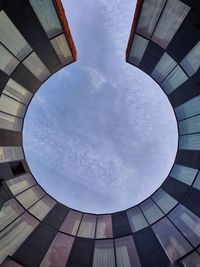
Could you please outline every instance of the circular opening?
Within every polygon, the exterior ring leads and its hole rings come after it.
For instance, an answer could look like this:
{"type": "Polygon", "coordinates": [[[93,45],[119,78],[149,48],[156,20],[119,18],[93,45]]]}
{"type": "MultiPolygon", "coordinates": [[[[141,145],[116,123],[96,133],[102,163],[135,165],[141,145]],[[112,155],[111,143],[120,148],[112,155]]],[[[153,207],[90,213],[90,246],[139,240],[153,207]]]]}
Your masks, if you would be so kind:
{"type": "Polygon", "coordinates": [[[103,0],[96,3],[90,3],[86,8],[86,3],[78,2],[68,3],[67,8],[70,26],[73,33],[78,52],[78,62],[67,67],[49,79],[38,92],[33,99],[26,115],[23,133],[25,155],[31,170],[40,185],[51,195],[61,202],[75,209],[95,213],[104,213],[113,212],[128,208],[142,201],[156,190],[164,180],[172,167],[177,149],[178,136],[176,120],[171,106],[166,96],[157,84],[146,74],[125,62],[124,53],[126,47],[133,14],[132,4],[122,2],[112,5],[103,0]]]}

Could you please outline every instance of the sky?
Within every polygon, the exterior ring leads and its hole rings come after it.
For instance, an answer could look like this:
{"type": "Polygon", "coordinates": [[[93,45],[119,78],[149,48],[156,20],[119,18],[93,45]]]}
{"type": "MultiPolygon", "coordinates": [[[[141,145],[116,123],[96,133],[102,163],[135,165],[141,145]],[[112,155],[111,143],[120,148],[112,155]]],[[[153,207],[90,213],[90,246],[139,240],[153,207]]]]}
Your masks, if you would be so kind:
{"type": "Polygon", "coordinates": [[[31,170],[40,185],[51,195],[61,202],[72,208],[87,212],[100,214],[123,210],[137,204],[152,194],[162,183],[167,176],[173,164],[177,148],[177,125],[173,111],[167,98],[161,89],[148,75],[131,65],[125,62],[125,54],[135,8],[135,0],[100,0],[96,1],[86,0],[64,0],[63,3],[68,21],[78,54],[78,61],[60,70],[45,82],[34,97],[28,109],[24,124],[23,137],[25,154],[31,170]]]}

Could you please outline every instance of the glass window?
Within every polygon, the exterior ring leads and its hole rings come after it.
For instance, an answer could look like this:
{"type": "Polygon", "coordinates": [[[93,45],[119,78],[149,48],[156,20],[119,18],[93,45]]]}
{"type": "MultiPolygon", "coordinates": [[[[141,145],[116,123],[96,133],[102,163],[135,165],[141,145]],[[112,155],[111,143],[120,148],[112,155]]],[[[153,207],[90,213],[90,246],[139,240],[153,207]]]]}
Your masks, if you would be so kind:
{"type": "Polygon", "coordinates": [[[42,82],[47,79],[50,75],[50,73],[49,71],[36,54],[35,52],[31,53],[23,62],[23,63],[38,79],[42,82]]]}
{"type": "Polygon", "coordinates": [[[71,234],[72,235],[76,235],[77,233],[77,231],[79,227],[82,216],[82,213],[71,210],[70,210],[65,219],[60,229],[60,231],[71,234]]]}
{"type": "Polygon", "coordinates": [[[0,241],[1,239],[0,246],[0,262],[2,262],[8,255],[12,255],[30,234],[37,226],[39,223],[34,217],[29,214],[25,213],[19,218],[1,232],[0,233],[0,241]]]}
{"type": "Polygon", "coordinates": [[[200,66],[200,40],[194,47],[181,62],[180,64],[189,76],[191,76],[197,71],[200,66]]]}
{"type": "Polygon", "coordinates": [[[8,17],[4,11],[2,11],[4,10],[0,11],[0,42],[1,42],[20,60],[21,60],[27,56],[31,51],[32,50],[31,48],[24,38],[17,29],[12,22],[8,17]]]}
{"type": "Polygon", "coordinates": [[[175,112],[179,120],[187,118],[195,115],[200,114],[200,96],[198,96],[194,98],[175,108],[175,112]]]}
{"type": "Polygon", "coordinates": [[[195,246],[199,245],[200,241],[200,219],[186,208],[183,205],[179,204],[168,216],[171,220],[177,227],[187,239],[191,242],[193,246],[195,246]]]}
{"type": "Polygon", "coordinates": [[[20,147],[0,147],[0,163],[5,162],[13,161],[16,160],[20,160],[24,158],[22,148],[20,147]]]}
{"type": "Polygon", "coordinates": [[[59,267],[65,267],[70,254],[71,249],[74,241],[74,238],[65,234],[58,233],[56,236],[42,262],[40,265],[40,267],[50,267],[54,266],[59,267]]]}
{"type": "Polygon", "coordinates": [[[16,117],[2,112],[0,112],[0,129],[6,129],[16,131],[21,131],[22,129],[22,119],[16,117]]]}
{"type": "Polygon", "coordinates": [[[137,33],[138,33],[150,39],[152,33],[154,29],[161,12],[165,3],[165,0],[160,0],[156,1],[152,0],[147,0],[143,2],[142,8],[139,19],[137,27],[137,33]]]}
{"type": "Polygon", "coordinates": [[[62,28],[58,17],[54,6],[52,2],[52,0],[45,0],[41,1],[29,0],[39,20],[47,34],[48,37],[51,38],[58,34],[62,32],[62,28]]]}
{"type": "Polygon", "coordinates": [[[35,185],[37,186],[32,187],[29,189],[16,196],[16,198],[27,210],[30,207],[37,201],[42,197],[46,194],[45,193],[40,187],[41,186],[35,185]]]}
{"type": "Polygon", "coordinates": [[[200,132],[200,115],[190,118],[187,119],[179,122],[179,131],[181,135],[193,133],[200,132]]]}
{"type": "Polygon", "coordinates": [[[163,55],[154,69],[151,75],[158,83],[161,83],[165,78],[174,68],[177,64],[167,53],[164,53],[163,55]]]}
{"type": "Polygon", "coordinates": [[[163,212],[161,211],[151,199],[148,199],[146,200],[140,204],[140,206],[146,218],[150,225],[151,224],[152,224],[159,219],[164,216],[163,212]]]}
{"type": "Polygon", "coordinates": [[[10,79],[9,78],[8,84],[7,82],[5,89],[4,87],[3,93],[27,105],[29,102],[33,94],[24,88],[16,82],[14,80],[10,79]]]}
{"type": "Polygon", "coordinates": [[[47,195],[45,196],[33,206],[29,209],[29,212],[33,214],[34,216],[40,220],[42,220],[50,211],[55,205],[56,203],[56,201],[51,198],[51,197],[47,195]]]}
{"type": "Polygon", "coordinates": [[[199,266],[200,260],[200,255],[196,252],[194,252],[192,253],[182,260],[181,262],[183,265],[183,267],[199,267],[200,265],[199,266]]]}
{"type": "Polygon", "coordinates": [[[148,226],[148,224],[140,209],[138,207],[134,207],[134,208],[128,210],[127,213],[127,214],[132,231],[133,232],[135,232],[144,228],[148,226]]]}
{"type": "Polygon", "coordinates": [[[94,238],[96,222],[96,217],[95,215],[85,214],[84,214],[82,219],[80,227],[78,232],[78,236],[83,237],[90,238],[94,238]]]}
{"type": "Polygon", "coordinates": [[[34,179],[30,173],[29,173],[22,175],[13,179],[7,180],[6,183],[10,190],[13,194],[14,195],[16,195],[27,189],[32,186],[36,183],[34,179]]]}
{"type": "Polygon", "coordinates": [[[193,187],[199,190],[200,190],[200,173],[198,173],[198,174],[193,185],[193,187]]]}
{"type": "Polygon", "coordinates": [[[184,166],[176,164],[175,164],[172,169],[170,173],[170,176],[180,181],[189,185],[191,185],[193,182],[196,175],[198,171],[198,170],[184,166]]]}
{"type": "Polygon", "coordinates": [[[9,201],[5,202],[3,206],[1,207],[0,212],[0,231],[6,227],[9,224],[13,221],[20,215],[22,214],[24,210],[21,206],[20,203],[19,205],[15,199],[10,199],[9,201]]]}
{"type": "Polygon", "coordinates": [[[2,94],[0,98],[0,111],[2,111],[9,114],[23,118],[24,115],[26,110],[26,106],[11,98],[3,94],[2,94]]]}
{"type": "Polygon", "coordinates": [[[143,56],[149,41],[136,34],[135,34],[131,49],[130,52],[128,61],[137,66],[139,65],[141,60],[143,56]]]}
{"type": "Polygon", "coordinates": [[[200,150],[200,134],[192,134],[190,135],[180,136],[179,145],[179,149],[192,150],[200,150]]]}
{"type": "Polygon", "coordinates": [[[178,87],[188,79],[188,78],[182,69],[177,65],[172,71],[165,79],[161,84],[161,86],[166,93],[169,94],[171,93],[178,87]]]}
{"type": "Polygon", "coordinates": [[[0,64],[0,69],[6,73],[6,74],[10,75],[12,73],[19,63],[19,62],[7,49],[3,47],[4,46],[0,44],[0,59],[1,57],[0,64]]]}
{"type": "Polygon", "coordinates": [[[67,64],[73,61],[72,53],[71,52],[65,36],[64,34],[61,35],[51,40],[51,43],[58,56],[60,60],[63,65],[67,64]]]}
{"type": "Polygon", "coordinates": [[[160,208],[165,214],[169,212],[178,202],[170,195],[164,191],[160,188],[159,190],[155,192],[152,196],[152,198],[160,208]]]}
{"type": "Polygon", "coordinates": [[[188,13],[190,9],[190,7],[178,0],[168,0],[163,12],[154,32],[152,39],[153,41],[163,48],[166,49],[171,40],[176,33],[185,18],[188,13]]]}
{"type": "Polygon", "coordinates": [[[100,215],[102,216],[98,216],[97,223],[96,234],[96,238],[112,238],[113,234],[112,229],[112,222],[111,215],[100,215]]]}
{"type": "Polygon", "coordinates": [[[12,260],[8,258],[9,259],[4,260],[6,261],[4,262],[0,265],[2,267],[25,267],[23,265],[19,264],[12,260]]]}
{"type": "Polygon", "coordinates": [[[141,267],[140,261],[138,256],[137,252],[132,236],[128,236],[116,239],[115,240],[116,258],[117,263],[117,267],[141,267]]]}
{"type": "Polygon", "coordinates": [[[93,261],[93,267],[103,267],[107,266],[111,267],[115,267],[115,258],[114,251],[113,240],[97,240],[95,243],[95,247],[93,261]]]}
{"type": "Polygon", "coordinates": [[[178,259],[186,254],[193,249],[190,245],[180,233],[172,224],[166,217],[161,220],[152,226],[152,228],[165,251],[172,263],[178,259]]]}

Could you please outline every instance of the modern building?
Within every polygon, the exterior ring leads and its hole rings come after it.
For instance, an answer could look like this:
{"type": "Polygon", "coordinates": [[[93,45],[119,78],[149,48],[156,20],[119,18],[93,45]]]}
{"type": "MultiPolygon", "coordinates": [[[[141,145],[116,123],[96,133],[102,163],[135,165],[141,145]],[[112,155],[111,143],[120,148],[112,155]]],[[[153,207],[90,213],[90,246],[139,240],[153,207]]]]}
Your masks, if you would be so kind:
{"type": "Polygon", "coordinates": [[[65,206],[54,199],[41,188],[31,173],[23,153],[22,133],[23,121],[29,102],[40,87],[53,73],[76,60],[76,52],[61,2],[60,0],[0,0],[0,160],[0,266],[7,267],[25,266],[30,267],[65,267],[162,267],[175,266],[200,267],[200,110],[200,0],[138,0],[126,55],[127,62],[139,68],[155,80],[166,94],[174,110],[177,121],[179,134],[178,150],[174,164],[167,178],[158,190],[138,205],[117,213],[99,215],[84,213],[65,206]]]}

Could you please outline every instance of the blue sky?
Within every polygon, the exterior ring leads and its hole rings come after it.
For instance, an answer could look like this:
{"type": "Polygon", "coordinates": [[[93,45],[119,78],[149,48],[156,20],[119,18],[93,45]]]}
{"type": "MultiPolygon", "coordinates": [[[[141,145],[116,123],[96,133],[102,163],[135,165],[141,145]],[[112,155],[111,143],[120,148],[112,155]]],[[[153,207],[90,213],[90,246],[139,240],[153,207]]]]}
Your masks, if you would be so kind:
{"type": "Polygon", "coordinates": [[[86,0],[64,0],[63,3],[78,54],[78,61],[58,72],[43,85],[32,100],[25,119],[24,132],[24,144],[25,154],[33,174],[44,189],[59,201],[73,208],[88,212],[103,213],[118,211],[127,208],[140,202],[154,192],[166,178],[173,163],[177,147],[177,128],[173,111],[165,95],[160,88],[151,78],[141,71],[125,62],[125,52],[131,27],[136,2],[132,0],[100,0],[96,1],[86,0]]]}

